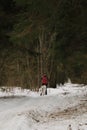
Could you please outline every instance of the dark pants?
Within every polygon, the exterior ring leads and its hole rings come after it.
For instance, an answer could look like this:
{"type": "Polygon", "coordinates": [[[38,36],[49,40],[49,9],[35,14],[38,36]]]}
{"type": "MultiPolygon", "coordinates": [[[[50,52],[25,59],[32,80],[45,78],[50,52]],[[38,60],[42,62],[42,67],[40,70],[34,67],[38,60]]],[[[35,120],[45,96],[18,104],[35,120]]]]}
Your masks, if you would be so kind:
{"type": "Polygon", "coordinates": [[[46,88],[45,95],[47,95],[47,86],[46,88]]]}

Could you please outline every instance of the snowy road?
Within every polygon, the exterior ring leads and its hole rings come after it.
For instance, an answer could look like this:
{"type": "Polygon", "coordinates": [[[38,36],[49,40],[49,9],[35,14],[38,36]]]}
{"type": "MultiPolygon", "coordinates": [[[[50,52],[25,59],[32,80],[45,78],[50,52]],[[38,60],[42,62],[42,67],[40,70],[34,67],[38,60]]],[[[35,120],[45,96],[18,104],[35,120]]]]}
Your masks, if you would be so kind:
{"type": "Polygon", "coordinates": [[[7,98],[1,98],[0,101],[0,130],[61,130],[66,130],[68,129],[68,125],[71,124],[72,128],[72,130],[79,130],[77,129],[83,130],[87,130],[87,89],[83,88],[79,89],[75,88],[76,89],[68,88],[61,88],[63,89],[53,91],[51,89],[48,95],[48,96],[39,97],[41,96],[32,97],[30,96],[25,97],[7,98]]]}

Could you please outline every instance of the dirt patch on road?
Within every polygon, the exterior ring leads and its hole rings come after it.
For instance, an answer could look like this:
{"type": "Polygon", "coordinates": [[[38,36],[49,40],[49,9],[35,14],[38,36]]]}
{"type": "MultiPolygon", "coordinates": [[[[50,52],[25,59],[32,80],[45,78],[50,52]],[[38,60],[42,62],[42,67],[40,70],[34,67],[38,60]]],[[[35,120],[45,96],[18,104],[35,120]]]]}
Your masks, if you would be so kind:
{"type": "Polygon", "coordinates": [[[61,111],[57,110],[49,115],[49,118],[53,119],[58,118],[73,118],[71,117],[75,118],[73,117],[78,116],[82,114],[87,112],[87,102],[85,99],[84,101],[80,101],[82,102],[76,106],[70,107],[67,108],[61,111]]]}
{"type": "Polygon", "coordinates": [[[41,111],[36,110],[38,109],[35,110],[31,110],[24,113],[20,113],[23,114],[25,114],[27,118],[33,120],[34,124],[35,122],[38,123],[44,122],[44,123],[51,120],[60,119],[69,119],[74,118],[85,113],[87,113],[87,101],[86,100],[82,100],[81,103],[75,106],[71,107],[67,107],[67,108],[63,110],[59,109],[55,109],[57,110],[51,113],[47,112],[41,110],[41,111]]]}

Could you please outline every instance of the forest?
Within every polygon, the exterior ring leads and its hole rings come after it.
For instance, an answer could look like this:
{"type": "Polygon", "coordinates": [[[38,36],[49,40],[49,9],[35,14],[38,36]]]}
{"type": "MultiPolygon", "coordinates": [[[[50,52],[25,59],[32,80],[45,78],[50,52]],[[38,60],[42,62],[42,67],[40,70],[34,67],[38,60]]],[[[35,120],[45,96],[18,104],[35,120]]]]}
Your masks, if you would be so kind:
{"type": "Polygon", "coordinates": [[[41,84],[41,78],[44,73],[47,74],[49,81],[49,86],[55,88],[57,84],[63,84],[70,78],[73,83],[80,83],[87,84],[87,1],[85,0],[29,0],[0,0],[0,86],[20,86],[24,88],[39,88],[41,84]]]}

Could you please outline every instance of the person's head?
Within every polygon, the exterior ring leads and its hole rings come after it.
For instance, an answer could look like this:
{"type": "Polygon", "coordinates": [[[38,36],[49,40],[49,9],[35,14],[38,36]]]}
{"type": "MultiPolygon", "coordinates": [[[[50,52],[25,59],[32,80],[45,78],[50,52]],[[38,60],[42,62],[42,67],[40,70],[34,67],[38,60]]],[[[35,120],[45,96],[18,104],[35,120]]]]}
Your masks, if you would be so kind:
{"type": "Polygon", "coordinates": [[[43,75],[45,78],[47,76],[45,72],[43,75]]]}

